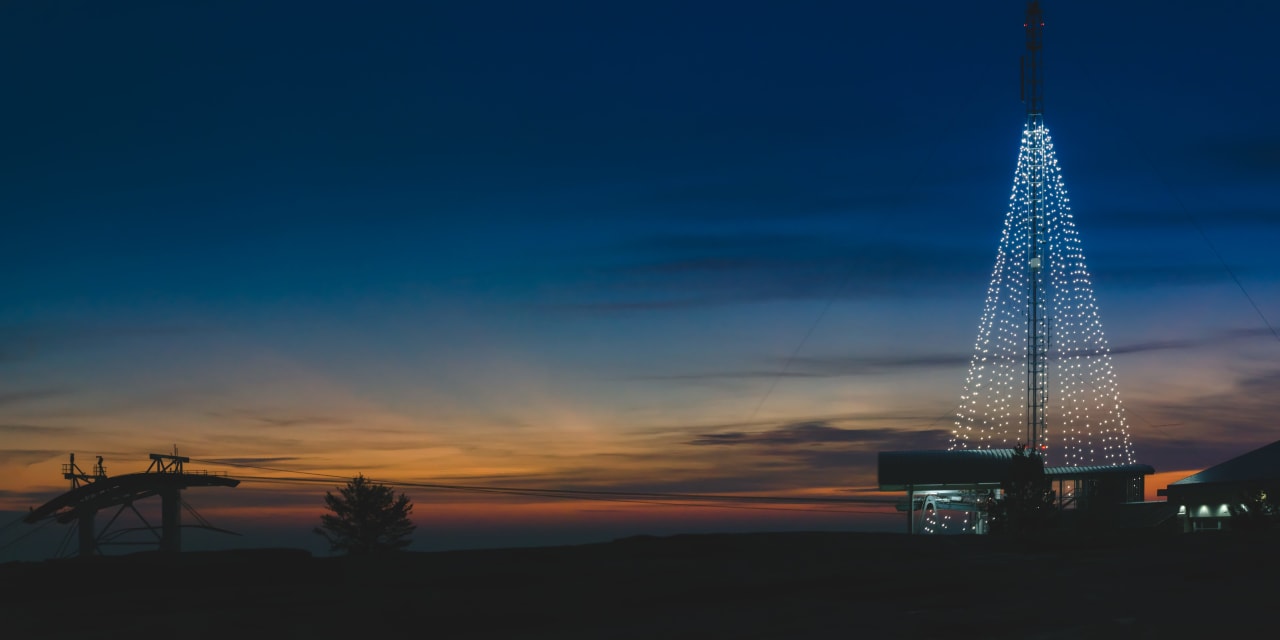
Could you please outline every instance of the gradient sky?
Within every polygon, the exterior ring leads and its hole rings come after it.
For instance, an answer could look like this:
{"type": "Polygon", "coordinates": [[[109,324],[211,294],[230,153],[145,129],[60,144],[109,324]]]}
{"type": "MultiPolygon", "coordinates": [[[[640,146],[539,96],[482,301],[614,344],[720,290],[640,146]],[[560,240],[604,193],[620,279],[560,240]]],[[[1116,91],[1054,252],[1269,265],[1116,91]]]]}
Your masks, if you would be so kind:
{"type": "MultiPolygon", "coordinates": [[[[1024,2],[273,2],[9,2],[0,7],[3,232],[0,244],[0,507],[5,521],[65,489],[58,464],[105,455],[109,474],[143,471],[152,452],[349,476],[507,486],[798,495],[873,495],[877,451],[946,447],[1004,218],[1024,115],[1017,88],[1024,2]]],[[[1280,438],[1280,340],[1270,327],[1280,322],[1280,179],[1275,2],[1045,1],[1046,113],[1096,289],[1139,462],[1154,466],[1165,483],[1280,438]]],[[[421,549],[701,530],[815,528],[898,530],[899,517],[520,500],[413,489],[421,549]]],[[[313,547],[324,487],[245,483],[233,490],[191,490],[188,500],[217,525],[278,533],[282,544],[313,547]]]]}

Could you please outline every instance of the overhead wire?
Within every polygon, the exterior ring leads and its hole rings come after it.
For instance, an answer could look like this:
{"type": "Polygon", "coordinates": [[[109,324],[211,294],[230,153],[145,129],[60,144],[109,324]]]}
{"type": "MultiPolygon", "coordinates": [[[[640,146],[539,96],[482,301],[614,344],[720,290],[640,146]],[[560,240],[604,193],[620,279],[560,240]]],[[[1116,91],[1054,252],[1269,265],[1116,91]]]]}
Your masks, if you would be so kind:
{"type": "Polygon", "coordinates": [[[0,551],[5,550],[17,543],[29,537],[42,529],[50,523],[54,521],[53,519],[47,519],[40,523],[33,529],[4,544],[0,545],[0,551]]]}
{"type": "MultiPolygon", "coordinates": [[[[397,487],[415,487],[435,490],[534,498],[622,503],[685,508],[797,512],[839,515],[890,515],[891,512],[869,508],[875,506],[889,507],[895,503],[887,499],[778,496],[615,491],[605,490],[537,488],[454,484],[395,479],[369,479],[375,482],[397,487]],[[858,505],[868,508],[849,508],[858,505]],[[801,505],[818,505],[807,508],[801,505]]],[[[212,458],[205,459],[187,458],[192,462],[294,475],[290,477],[239,474],[230,477],[244,481],[268,484],[332,485],[334,480],[349,481],[349,476],[339,474],[247,464],[212,458]]],[[[57,519],[48,518],[42,520],[35,528],[14,539],[0,545],[0,552],[35,534],[57,519]]],[[[181,503],[202,525],[208,526],[207,521],[186,502],[181,503]]],[[[74,529],[69,528],[58,548],[58,556],[67,545],[74,529]]],[[[0,527],[2,532],[24,520],[23,516],[0,527]]]]}
{"type": "Polygon", "coordinates": [[[1164,180],[1162,176],[1157,176],[1159,181],[1164,183],[1170,194],[1182,210],[1187,219],[1205,242],[1211,252],[1239,289],[1260,319],[1276,340],[1280,342],[1280,335],[1234,271],[1226,261],[1195,218],[1191,214],[1181,199],[1164,180]]]}
{"type": "MultiPolygon", "coordinates": [[[[1148,145],[1139,144],[1133,136],[1132,127],[1121,127],[1112,130],[1120,132],[1118,137],[1127,142],[1135,154],[1143,161],[1153,177],[1175,203],[1187,222],[1199,236],[1215,259],[1239,290],[1267,329],[1276,340],[1280,342],[1280,334],[1255,299],[1212,241],[1202,226],[1162,171],[1161,172],[1147,152],[1148,145]]],[[[1097,69],[1087,69],[1087,75],[1097,81],[1116,87],[1107,73],[1099,73],[1097,69]]],[[[1108,91],[1109,96],[1124,95],[1125,91],[1108,91]]]]}
{"type": "MultiPolygon", "coordinates": [[[[530,497],[654,505],[693,508],[708,508],[842,514],[883,515],[884,512],[868,509],[854,509],[833,507],[821,508],[810,508],[740,504],[719,504],[712,502],[659,500],[618,496],[550,493],[540,490],[502,489],[490,488],[444,486],[433,484],[376,480],[380,483],[396,487],[423,487],[431,489],[530,497]]],[[[268,483],[291,484],[318,484],[318,480],[300,478],[296,479],[271,477],[238,476],[239,479],[268,483]]],[[[890,506],[889,502],[880,502],[876,504],[890,506]]],[[[798,500],[794,504],[804,504],[805,502],[798,500]]]]}
{"type": "MultiPolygon", "coordinates": [[[[379,479],[380,483],[450,490],[504,492],[534,492],[540,494],[561,494],[569,496],[587,495],[692,499],[761,502],[816,503],[888,503],[881,499],[779,496],[760,496],[729,494],[712,494],[572,489],[561,489],[526,487],[508,487],[435,483],[409,480],[379,479]]],[[[308,471],[263,467],[238,463],[229,463],[213,459],[192,459],[192,461],[206,464],[234,466],[255,469],[349,480],[349,476],[308,471]]]]}
{"type": "MultiPolygon", "coordinates": [[[[748,495],[610,491],[606,490],[562,489],[449,484],[393,479],[375,479],[379,483],[401,487],[416,487],[436,490],[506,495],[525,497],[616,502],[702,508],[730,508],[754,510],[797,511],[821,513],[877,514],[883,512],[869,509],[851,509],[838,507],[857,505],[892,505],[893,501],[882,499],[779,496],[756,496],[748,495]],[[802,508],[770,505],[826,505],[825,508],[802,508]]],[[[305,478],[241,475],[237,479],[254,482],[296,484],[329,484],[326,479],[350,480],[347,476],[303,470],[294,470],[222,461],[216,459],[191,459],[195,462],[310,476],[305,478]]]]}
{"type": "Polygon", "coordinates": [[[15,525],[23,521],[26,517],[25,513],[24,515],[20,515],[17,519],[11,521],[3,525],[0,525],[0,533],[15,525]]]}
{"type": "Polygon", "coordinates": [[[847,269],[839,285],[827,299],[824,305],[807,329],[796,346],[784,361],[782,368],[771,377],[769,385],[753,409],[747,420],[749,422],[754,420],[765,403],[773,393],[782,377],[788,374],[792,365],[817,328],[848,285],[854,274],[856,268],[847,269]]]}
{"type": "MultiPolygon", "coordinates": [[[[771,379],[768,387],[749,416],[748,422],[753,421],[767,400],[774,392],[781,378],[788,374],[792,365],[817,328],[829,313],[835,302],[842,294],[857,271],[857,265],[846,269],[839,285],[826,300],[824,305],[814,320],[808,327],[798,343],[783,363],[782,367],[771,379]]],[[[933,136],[933,144],[914,171],[907,172],[908,178],[898,196],[898,200],[905,201],[917,187],[919,181],[933,161],[942,145],[945,135],[933,136]]],[[[963,108],[947,110],[951,117],[942,128],[944,132],[953,130],[954,125],[964,112],[963,108]]],[[[885,218],[885,213],[877,216],[877,223],[882,224],[885,218]]],[[[979,94],[975,89],[975,96],[979,94]]]]}

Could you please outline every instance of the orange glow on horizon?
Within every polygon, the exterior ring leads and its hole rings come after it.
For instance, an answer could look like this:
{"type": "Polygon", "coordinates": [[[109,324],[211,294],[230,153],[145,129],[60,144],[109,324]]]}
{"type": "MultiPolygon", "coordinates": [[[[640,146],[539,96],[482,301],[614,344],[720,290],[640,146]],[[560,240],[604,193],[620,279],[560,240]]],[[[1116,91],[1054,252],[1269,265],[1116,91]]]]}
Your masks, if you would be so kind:
{"type": "Polygon", "coordinates": [[[1183,470],[1163,472],[1159,472],[1146,477],[1144,488],[1144,495],[1143,499],[1146,501],[1166,501],[1165,497],[1156,495],[1158,491],[1166,488],[1170,483],[1178,481],[1202,471],[1202,469],[1194,469],[1190,470],[1183,470]]]}

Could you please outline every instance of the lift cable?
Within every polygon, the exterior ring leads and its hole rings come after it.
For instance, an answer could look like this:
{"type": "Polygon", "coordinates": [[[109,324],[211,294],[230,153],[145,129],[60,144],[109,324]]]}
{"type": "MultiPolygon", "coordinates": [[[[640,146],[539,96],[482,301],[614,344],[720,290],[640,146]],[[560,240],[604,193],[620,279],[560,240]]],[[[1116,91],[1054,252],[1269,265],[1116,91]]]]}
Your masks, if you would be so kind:
{"type": "MultiPolygon", "coordinates": [[[[854,265],[846,269],[838,286],[827,298],[823,306],[782,365],[781,369],[772,376],[770,383],[751,413],[748,422],[754,421],[760,410],[774,391],[780,380],[788,374],[792,365],[817,328],[843,293],[858,270],[858,266],[854,265]]],[[[945,134],[933,137],[933,143],[913,171],[908,171],[906,180],[898,194],[898,202],[905,202],[918,188],[922,177],[933,163],[945,139],[945,134]]],[[[941,128],[941,132],[955,131],[955,125],[965,113],[963,109],[951,109],[945,113],[951,117],[941,128]]],[[[876,216],[875,223],[882,227],[886,217],[885,209],[876,216]]],[[[968,108],[973,110],[978,101],[972,98],[968,108]]],[[[984,88],[975,88],[973,96],[978,96],[984,88]]]]}
{"type": "MultiPolygon", "coordinates": [[[[543,495],[562,495],[567,497],[590,496],[672,499],[803,504],[823,503],[840,504],[890,504],[891,500],[868,498],[846,498],[766,496],[654,492],[532,488],[528,487],[506,487],[431,483],[416,481],[387,479],[376,481],[384,484],[459,491],[514,492],[543,495]]],[[[206,464],[225,465],[287,473],[295,473],[346,480],[350,477],[333,474],[262,467],[251,465],[224,462],[213,459],[191,460],[206,464]]]]}
{"type": "Polygon", "coordinates": [[[16,519],[4,525],[0,526],[0,533],[15,525],[22,522],[26,517],[25,513],[16,519]]]}
{"type": "MultiPolygon", "coordinates": [[[[408,486],[453,491],[562,498],[569,499],[623,499],[632,501],[649,499],[762,504],[886,505],[893,504],[893,500],[872,498],[847,498],[739,495],[650,492],[636,491],[632,492],[597,490],[532,488],[450,484],[388,479],[374,481],[395,486],[408,486]]],[[[240,476],[241,479],[253,481],[284,481],[311,484],[326,482],[322,478],[349,480],[347,476],[310,471],[285,469],[227,462],[214,459],[191,459],[202,464],[223,465],[284,473],[309,475],[317,478],[283,478],[260,476],[240,476]]]]}
{"type": "MultiPolygon", "coordinates": [[[[824,508],[812,508],[739,504],[718,504],[711,502],[685,501],[678,502],[616,496],[548,494],[537,490],[485,489],[472,487],[464,488],[412,482],[401,483],[387,482],[388,486],[422,486],[426,488],[475,493],[482,493],[541,498],[550,498],[668,506],[692,508],[710,508],[781,511],[840,514],[886,515],[883,511],[867,509],[852,509],[833,506],[824,508]]],[[[302,478],[295,479],[272,477],[236,476],[240,479],[255,482],[287,484],[321,484],[321,480],[302,478]]],[[[879,502],[885,505],[892,504],[887,502],[879,502]]]]}
{"type": "Polygon", "coordinates": [[[46,519],[33,529],[4,544],[0,545],[0,551],[4,551],[15,544],[23,540],[39,531],[55,520],[51,519],[46,519]]]}

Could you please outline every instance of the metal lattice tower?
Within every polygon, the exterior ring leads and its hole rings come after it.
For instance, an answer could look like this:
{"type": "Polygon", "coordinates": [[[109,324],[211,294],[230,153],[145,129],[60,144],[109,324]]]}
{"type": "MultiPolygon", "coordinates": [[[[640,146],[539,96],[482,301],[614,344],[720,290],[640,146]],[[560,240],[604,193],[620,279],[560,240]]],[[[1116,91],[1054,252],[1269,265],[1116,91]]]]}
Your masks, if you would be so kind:
{"type": "Polygon", "coordinates": [[[1026,118],[1008,210],[950,449],[1007,449],[1022,445],[1054,464],[1066,466],[1133,464],[1134,458],[1110,356],[1079,237],[1043,113],[1043,14],[1037,1],[1029,3],[1025,25],[1027,52],[1022,59],[1022,97],[1026,105],[1026,118]]]}
{"type": "MultiPolygon", "coordinates": [[[[1045,359],[1048,348],[1048,320],[1041,295],[1046,230],[1045,201],[1047,159],[1046,136],[1034,135],[1024,141],[1029,152],[1026,159],[1024,178],[1026,182],[1026,215],[1029,228],[1026,259],[1029,294],[1027,309],[1027,410],[1026,443],[1032,452],[1042,451],[1041,440],[1044,433],[1044,414],[1047,402],[1045,359]]],[[[1030,66],[1023,60],[1023,91],[1027,109],[1027,129],[1036,132],[1043,130],[1043,99],[1040,67],[1043,41],[1043,17],[1037,2],[1030,2],[1024,26],[1030,66]],[[1029,96],[1025,90],[1030,84],[1029,96]]]]}
{"type": "Polygon", "coordinates": [[[24,519],[29,525],[52,519],[63,524],[75,524],[78,540],[78,556],[87,557],[101,553],[103,545],[112,544],[144,544],[136,540],[124,541],[118,539],[137,532],[150,531],[160,551],[177,552],[181,550],[182,529],[190,526],[227,533],[234,533],[212,526],[181,498],[181,492],[189,488],[218,486],[235,487],[241,481],[222,474],[185,470],[184,465],[190,458],[177,455],[176,445],[173,455],[150,454],[151,463],[146,472],[107,477],[100,455],[91,475],[84,473],[75,462],[74,454],[70,455],[69,463],[62,465],[64,478],[71,480],[70,490],[31,510],[24,519]],[[161,497],[161,525],[154,528],[134,505],[138,500],[157,495],[161,497]],[[136,515],[143,527],[112,528],[127,509],[136,515]],[[117,509],[106,525],[101,528],[94,525],[98,512],[113,507],[117,509]],[[199,525],[183,525],[181,515],[183,507],[199,521],[199,525]]]}

